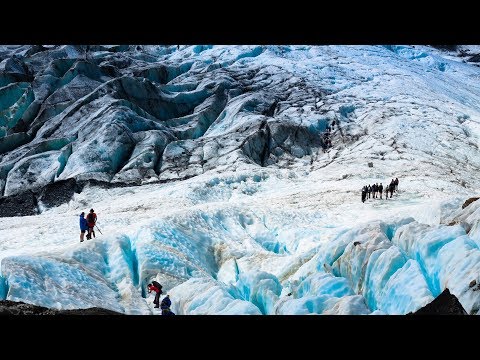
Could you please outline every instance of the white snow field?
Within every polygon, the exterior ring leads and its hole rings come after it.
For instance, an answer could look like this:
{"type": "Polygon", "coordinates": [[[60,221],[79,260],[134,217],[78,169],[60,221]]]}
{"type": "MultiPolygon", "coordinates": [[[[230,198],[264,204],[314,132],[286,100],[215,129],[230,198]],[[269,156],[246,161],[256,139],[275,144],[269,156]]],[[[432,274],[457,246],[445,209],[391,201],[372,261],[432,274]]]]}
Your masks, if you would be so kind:
{"type": "MultiPolygon", "coordinates": [[[[105,188],[88,185],[64,205],[42,209],[36,216],[0,217],[0,298],[60,309],[101,307],[128,314],[160,314],[152,302],[155,295],[146,293],[146,286],[152,279],[160,282],[172,301],[172,311],[178,315],[222,314],[269,315],[339,314],[343,315],[404,314],[420,309],[448,287],[470,315],[480,313],[480,200],[462,209],[465,199],[478,196],[480,161],[480,67],[462,61],[451,52],[423,46],[183,46],[164,51],[154,46],[144,49],[163,61],[192,62],[200,77],[205,67],[233,67],[245,72],[262,66],[265,81],[307,87],[302,96],[279,106],[274,115],[275,120],[301,124],[319,138],[329,120],[339,121],[333,132],[333,147],[325,153],[321,146],[313,146],[307,151],[287,138],[288,152],[277,147],[269,162],[245,161],[238,149],[202,171],[162,167],[158,173],[152,171],[140,186],[105,188]],[[389,199],[368,199],[362,204],[360,194],[362,186],[382,182],[384,186],[398,176],[400,189],[389,199]],[[96,239],[79,242],[79,214],[93,208],[98,216],[96,239]]],[[[242,126],[261,122],[263,117],[245,106],[249,93],[230,99],[228,105],[199,138],[203,159],[209,158],[212,142],[242,126]]],[[[61,147],[21,159],[8,172],[3,189],[5,196],[26,185],[25,172],[37,173],[34,184],[43,186],[56,178],[61,147]]],[[[58,180],[86,172],[82,158],[71,154],[58,180]]],[[[187,72],[168,83],[172,88],[188,82],[187,72]]],[[[128,177],[128,165],[114,176],[128,177]]],[[[114,158],[117,148],[101,155],[114,158]]]]}

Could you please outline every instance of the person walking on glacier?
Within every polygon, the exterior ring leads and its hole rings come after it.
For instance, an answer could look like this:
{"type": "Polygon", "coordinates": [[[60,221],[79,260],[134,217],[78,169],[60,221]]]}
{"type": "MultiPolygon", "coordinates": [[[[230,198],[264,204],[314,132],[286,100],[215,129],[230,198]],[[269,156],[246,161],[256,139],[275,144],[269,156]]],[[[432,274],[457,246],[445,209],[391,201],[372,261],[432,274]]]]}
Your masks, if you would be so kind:
{"type": "Polygon", "coordinates": [[[399,182],[398,178],[395,178],[394,182],[395,186],[395,191],[398,192],[398,186],[399,182]]]}
{"type": "Polygon", "coordinates": [[[152,283],[149,283],[147,287],[148,289],[148,293],[150,293],[153,291],[155,291],[155,298],[153,302],[155,304],[155,308],[159,308],[159,300],[160,296],[162,293],[162,285],[160,284],[156,281],[152,281],[152,283]]]}
{"type": "Polygon", "coordinates": [[[382,183],[380,183],[379,187],[378,185],[378,190],[380,197],[380,199],[382,199],[383,187],[382,183]]]}
{"type": "Polygon", "coordinates": [[[395,185],[394,186],[394,181],[393,178],[389,185],[390,197],[391,199],[394,191],[395,185]]]}
{"type": "Polygon", "coordinates": [[[90,209],[90,211],[86,218],[88,226],[88,229],[87,240],[92,239],[92,233],[94,238],[95,238],[95,234],[94,227],[96,223],[97,219],[97,215],[95,214],[94,209],[90,209]]]}
{"type": "Polygon", "coordinates": [[[367,195],[367,188],[365,185],[362,189],[361,196],[362,203],[364,203],[367,195]]]}
{"type": "Polygon", "coordinates": [[[84,240],[84,235],[87,230],[88,230],[88,226],[87,221],[84,216],[85,214],[83,211],[80,215],[80,232],[81,230],[80,237],[80,242],[83,242],[84,240]]]}

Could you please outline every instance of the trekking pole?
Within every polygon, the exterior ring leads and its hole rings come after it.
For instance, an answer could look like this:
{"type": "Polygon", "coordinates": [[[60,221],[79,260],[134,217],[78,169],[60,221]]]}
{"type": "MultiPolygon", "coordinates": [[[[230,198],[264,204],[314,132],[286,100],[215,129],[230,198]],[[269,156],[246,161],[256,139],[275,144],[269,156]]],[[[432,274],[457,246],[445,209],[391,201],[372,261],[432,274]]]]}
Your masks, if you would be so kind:
{"type": "Polygon", "coordinates": [[[103,234],[100,229],[99,229],[97,225],[95,225],[95,226],[100,233],[100,234],[104,235],[103,234]]]}

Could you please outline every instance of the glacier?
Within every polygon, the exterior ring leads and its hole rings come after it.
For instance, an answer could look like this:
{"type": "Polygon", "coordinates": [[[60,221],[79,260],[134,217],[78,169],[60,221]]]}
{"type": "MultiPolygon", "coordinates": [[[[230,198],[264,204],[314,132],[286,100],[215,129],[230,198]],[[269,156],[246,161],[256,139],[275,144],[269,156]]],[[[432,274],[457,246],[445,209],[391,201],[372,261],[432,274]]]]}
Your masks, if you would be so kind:
{"type": "Polygon", "coordinates": [[[449,50],[427,46],[152,46],[91,46],[88,55],[81,46],[0,46],[0,298],[63,310],[99,307],[127,314],[160,315],[146,287],[153,279],[161,283],[176,315],[345,315],[406,314],[422,308],[448,287],[469,314],[480,313],[480,202],[475,201],[480,181],[475,175],[480,167],[480,68],[465,55],[479,50],[471,45],[449,50]],[[392,198],[360,200],[360,190],[364,185],[389,182],[398,176],[400,183],[392,198]],[[91,208],[96,210],[100,231],[94,239],[79,243],[78,214],[91,208]],[[329,149],[323,136],[329,126],[332,145],[329,149]]]}

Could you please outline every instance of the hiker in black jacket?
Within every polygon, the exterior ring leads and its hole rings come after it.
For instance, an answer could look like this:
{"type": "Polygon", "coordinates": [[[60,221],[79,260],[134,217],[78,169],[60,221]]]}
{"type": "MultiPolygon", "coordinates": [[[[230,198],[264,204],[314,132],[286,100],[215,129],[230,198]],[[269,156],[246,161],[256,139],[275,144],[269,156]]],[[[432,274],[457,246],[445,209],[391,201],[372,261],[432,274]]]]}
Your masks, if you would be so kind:
{"type": "Polygon", "coordinates": [[[394,181],[393,178],[390,184],[389,183],[390,198],[391,198],[394,191],[395,185],[394,186],[394,181]]]}

